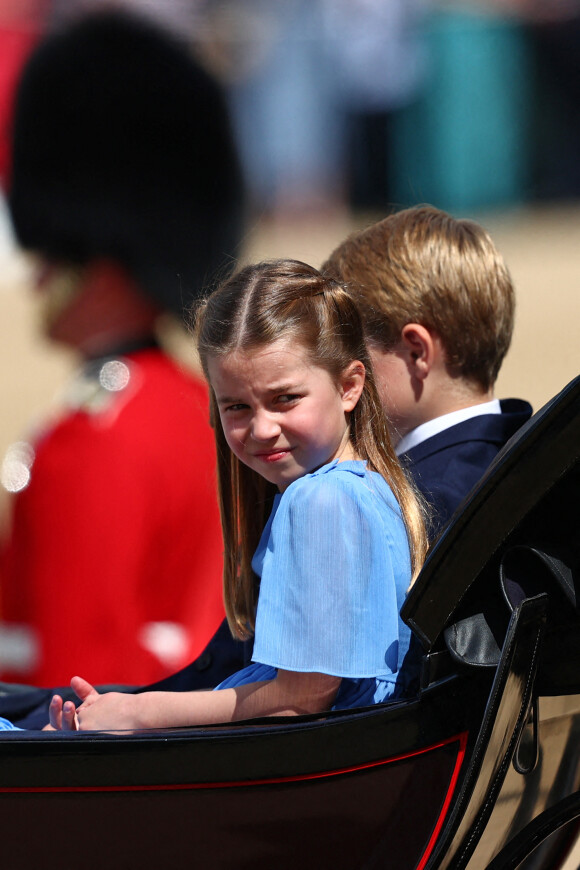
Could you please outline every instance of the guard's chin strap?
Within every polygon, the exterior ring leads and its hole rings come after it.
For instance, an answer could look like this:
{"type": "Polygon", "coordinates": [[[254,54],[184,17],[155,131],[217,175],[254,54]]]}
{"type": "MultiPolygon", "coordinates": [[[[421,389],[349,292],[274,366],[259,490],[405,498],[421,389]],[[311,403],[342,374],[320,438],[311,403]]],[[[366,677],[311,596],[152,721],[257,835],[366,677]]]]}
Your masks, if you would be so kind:
{"type": "Polygon", "coordinates": [[[156,336],[152,334],[148,334],[140,337],[135,337],[111,346],[111,347],[104,351],[100,351],[97,355],[88,359],[88,363],[99,363],[106,359],[122,357],[136,352],[154,349],[158,349],[160,344],[156,336]]]}

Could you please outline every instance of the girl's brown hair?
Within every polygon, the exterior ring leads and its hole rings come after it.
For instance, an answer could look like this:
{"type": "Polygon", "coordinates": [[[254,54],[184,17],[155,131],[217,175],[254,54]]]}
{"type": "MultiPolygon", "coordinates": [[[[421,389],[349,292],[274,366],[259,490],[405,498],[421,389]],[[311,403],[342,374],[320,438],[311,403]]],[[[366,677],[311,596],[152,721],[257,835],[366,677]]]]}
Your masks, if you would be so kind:
{"type": "MultiPolygon", "coordinates": [[[[208,377],[208,359],[227,355],[233,351],[258,349],[278,340],[293,341],[306,349],[313,364],[325,369],[336,381],[352,361],[359,360],[365,365],[366,377],[362,394],[350,417],[350,439],[356,454],[388,482],[400,505],[409,540],[414,580],[420,568],[427,548],[422,511],[413,488],[399,464],[392,447],[364,339],[361,319],[355,304],[342,285],[307,264],[293,260],[276,260],[245,267],[223,283],[197,310],[196,337],[201,363],[208,377]]],[[[257,592],[251,561],[267,519],[276,487],[239,461],[230,450],[224,437],[214,396],[211,392],[211,410],[218,454],[218,482],[225,549],[224,568],[224,597],[229,624],[234,634],[243,639],[253,631],[257,592]]]]}

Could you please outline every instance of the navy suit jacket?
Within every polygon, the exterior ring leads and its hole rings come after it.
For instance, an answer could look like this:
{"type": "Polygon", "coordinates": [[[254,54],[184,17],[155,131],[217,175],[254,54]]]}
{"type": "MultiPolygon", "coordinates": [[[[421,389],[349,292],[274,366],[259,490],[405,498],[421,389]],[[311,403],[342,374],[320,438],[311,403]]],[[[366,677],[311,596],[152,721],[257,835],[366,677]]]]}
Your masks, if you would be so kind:
{"type": "Polygon", "coordinates": [[[502,447],[531,416],[532,409],[528,402],[516,399],[501,400],[501,414],[490,414],[477,416],[450,427],[426,440],[399,457],[402,463],[410,472],[419,490],[433,510],[430,526],[430,537],[436,535],[447,522],[459,505],[484,473],[502,447]]]}

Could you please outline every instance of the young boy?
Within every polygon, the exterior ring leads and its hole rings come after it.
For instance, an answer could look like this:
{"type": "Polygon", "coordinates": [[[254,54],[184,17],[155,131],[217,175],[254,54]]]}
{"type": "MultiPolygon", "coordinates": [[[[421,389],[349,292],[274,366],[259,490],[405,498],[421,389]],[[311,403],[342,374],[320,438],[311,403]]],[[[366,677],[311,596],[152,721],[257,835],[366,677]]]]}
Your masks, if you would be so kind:
{"type": "Polygon", "coordinates": [[[471,220],[458,220],[433,207],[423,206],[401,211],[347,238],[330,256],[321,269],[348,285],[361,308],[377,381],[396,451],[433,509],[432,533],[439,531],[506,442],[531,415],[531,405],[518,399],[495,400],[493,388],[512,336],[515,302],[514,291],[509,272],[486,230],[471,220]]]}

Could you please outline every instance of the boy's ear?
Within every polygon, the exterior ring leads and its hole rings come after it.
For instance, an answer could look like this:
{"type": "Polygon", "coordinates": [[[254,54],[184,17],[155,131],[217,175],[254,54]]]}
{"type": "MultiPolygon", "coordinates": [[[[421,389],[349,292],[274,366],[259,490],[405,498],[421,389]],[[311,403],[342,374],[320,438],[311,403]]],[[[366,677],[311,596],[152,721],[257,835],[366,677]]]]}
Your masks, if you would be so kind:
{"type": "Polygon", "coordinates": [[[366,372],[364,364],[358,360],[352,362],[343,372],[340,379],[340,391],[343,405],[345,412],[349,412],[353,410],[357,403],[362,393],[366,376],[366,372]]]}
{"type": "Polygon", "coordinates": [[[430,330],[418,323],[407,323],[401,331],[401,345],[409,370],[420,379],[424,379],[429,373],[434,364],[437,350],[435,338],[430,330]]]}

